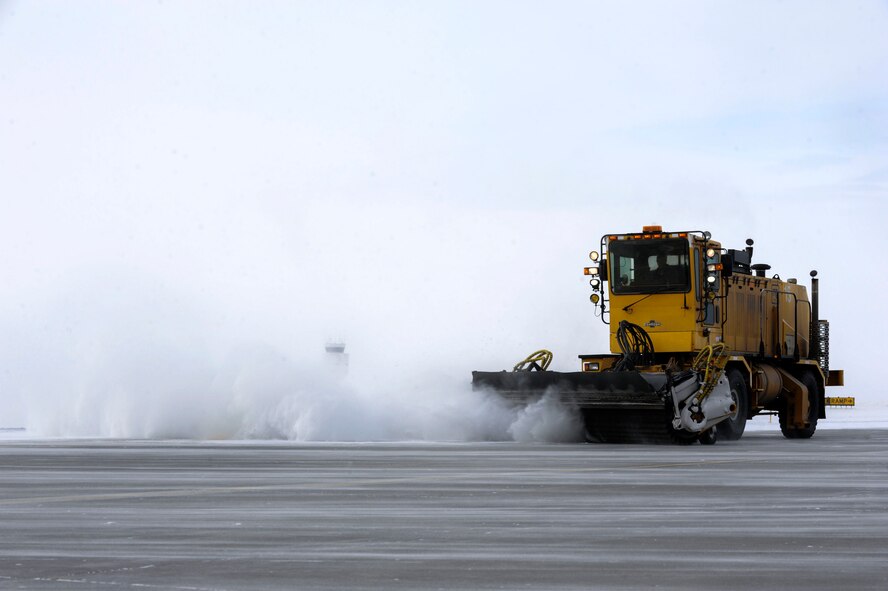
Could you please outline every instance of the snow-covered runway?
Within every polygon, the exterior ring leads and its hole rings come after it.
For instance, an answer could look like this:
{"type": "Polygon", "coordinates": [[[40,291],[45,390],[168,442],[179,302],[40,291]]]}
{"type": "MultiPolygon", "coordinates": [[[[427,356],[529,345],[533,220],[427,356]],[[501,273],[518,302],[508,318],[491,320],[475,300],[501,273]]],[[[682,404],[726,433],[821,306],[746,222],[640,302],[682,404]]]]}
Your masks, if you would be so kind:
{"type": "Polygon", "coordinates": [[[9,439],[0,443],[0,585],[29,589],[625,589],[645,588],[676,589],[885,589],[888,582],[888,430],[820,430],[811,441],[788,441],[773,431],[751,431],[740,442],[688,447],[483,443],[295,444],[291,443],[9,439]]]}

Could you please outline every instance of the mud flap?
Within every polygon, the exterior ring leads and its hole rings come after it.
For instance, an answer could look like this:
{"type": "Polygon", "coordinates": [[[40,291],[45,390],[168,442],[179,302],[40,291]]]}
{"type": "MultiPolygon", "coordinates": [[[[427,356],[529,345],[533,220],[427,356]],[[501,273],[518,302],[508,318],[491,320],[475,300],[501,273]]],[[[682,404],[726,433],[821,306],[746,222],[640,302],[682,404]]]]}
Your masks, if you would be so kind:
{"type": "Polygon", "coordinates": [[[781,368],[777,368],[783,380],[783,390],[787,395],[787,401],[789,422],[789,426],[793,428],[802,429],[808,425],[807,418],[809,411],[808,391],[806,386],[787,371],[781,368]]]}

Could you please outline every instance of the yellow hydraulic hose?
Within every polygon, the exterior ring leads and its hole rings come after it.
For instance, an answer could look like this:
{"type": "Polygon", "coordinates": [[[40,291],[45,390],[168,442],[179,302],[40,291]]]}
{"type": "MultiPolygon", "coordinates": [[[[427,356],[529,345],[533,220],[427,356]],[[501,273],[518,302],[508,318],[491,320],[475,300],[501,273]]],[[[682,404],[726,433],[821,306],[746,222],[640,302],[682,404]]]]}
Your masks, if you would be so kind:
{"type": "Polygon", "coordinates": [[[544,349],[534,352],[513,367],[513,372],[524,371],[530,371],[534,369],[541,371],[545,371],[549,366],[553,358],[553,354],[549,351],[544,349]]]}
{"type": "Polygon", "coordinates": [[[705,398],[712,391],[723,372],[728,359],[728,348],[722,343],[716,343],[703,348],[697,355],[692,365],[693,369],[702,375],[701,381],[702,383],[699,396],[700,399],[705,398]]]}

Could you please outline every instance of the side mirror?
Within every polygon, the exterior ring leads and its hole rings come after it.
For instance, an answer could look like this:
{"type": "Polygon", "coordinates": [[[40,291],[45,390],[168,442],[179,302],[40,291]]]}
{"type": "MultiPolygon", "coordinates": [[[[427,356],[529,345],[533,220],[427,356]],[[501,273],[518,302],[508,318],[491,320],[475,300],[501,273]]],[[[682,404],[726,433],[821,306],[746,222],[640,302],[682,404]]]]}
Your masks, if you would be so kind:
{"type": "Polygon", "coordinates": [[[731,277],[733,274],[733,268],[734,262],[733,257],[730,253],[721,255],[722,271],[722,277],[731,277]]]}

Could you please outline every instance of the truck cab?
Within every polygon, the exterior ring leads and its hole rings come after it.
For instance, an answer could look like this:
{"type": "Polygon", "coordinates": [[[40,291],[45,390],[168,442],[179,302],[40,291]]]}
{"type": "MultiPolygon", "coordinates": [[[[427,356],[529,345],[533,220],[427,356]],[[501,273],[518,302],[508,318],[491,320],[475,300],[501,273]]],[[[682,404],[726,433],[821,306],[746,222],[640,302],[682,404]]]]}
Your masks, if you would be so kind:
{"type": "Polygon", "coordinates": [[[703,232],[663,232],[660,226],[647,226],[642,233],[605,235],[601,242],[601,254],[592,255],[601,261],[597,275],[591,282],[596,291],[592,299],[599,307],[598,313],[610,327],[610,351],[615,354],[620,352],[616,329],[622,319],[645,328],[657,352],[670,353],[697,351],[708,345],[722,341],[723,297],[721,245],[703,232]]]}

